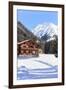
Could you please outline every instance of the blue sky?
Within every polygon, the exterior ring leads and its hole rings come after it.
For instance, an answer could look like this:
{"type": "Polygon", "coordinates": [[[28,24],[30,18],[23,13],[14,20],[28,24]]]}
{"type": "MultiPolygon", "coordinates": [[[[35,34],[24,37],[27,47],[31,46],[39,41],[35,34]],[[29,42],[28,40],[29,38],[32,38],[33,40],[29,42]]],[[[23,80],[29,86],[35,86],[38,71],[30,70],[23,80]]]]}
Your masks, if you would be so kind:
{"type": "Polygon", "coordinates": [[[50,24],[50,22],[56,24],[57,26],[58,22],[58,13],[54,11],[40,11],[32,10],[34,11],[30,10],[26,10],[18,9],[17,12],[17,21],[21,21],[20,22],[24,24],[22,25],[25,25],[29,30],[33,30],[31,29],[33,28],[37,25],[45,22],[49,22],[50,24]]]}

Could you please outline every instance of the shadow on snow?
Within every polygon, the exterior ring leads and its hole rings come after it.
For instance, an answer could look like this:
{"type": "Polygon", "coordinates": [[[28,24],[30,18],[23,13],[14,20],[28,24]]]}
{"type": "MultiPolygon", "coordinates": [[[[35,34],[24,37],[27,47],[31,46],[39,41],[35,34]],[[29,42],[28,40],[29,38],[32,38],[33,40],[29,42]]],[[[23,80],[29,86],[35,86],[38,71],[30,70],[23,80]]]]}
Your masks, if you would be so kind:
{"type": "Polygon", "coordinates": [[[42,69],[44,68],[40,69],[28,69],[24,66],[23,66],[19,68],[18,67],[17,74],[17,79],[19,80],[32,79],[40,79],[53,78],[57,78],[58,76],[57,66],[51,67],[52,68],[48,68],[42,69]]]}

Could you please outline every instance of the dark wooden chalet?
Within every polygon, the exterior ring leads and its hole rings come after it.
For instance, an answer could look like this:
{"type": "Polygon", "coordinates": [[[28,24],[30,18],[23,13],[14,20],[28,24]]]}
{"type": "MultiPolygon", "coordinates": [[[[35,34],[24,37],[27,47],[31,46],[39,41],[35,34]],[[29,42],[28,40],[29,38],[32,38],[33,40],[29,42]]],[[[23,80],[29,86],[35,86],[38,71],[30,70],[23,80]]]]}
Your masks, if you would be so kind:
{"type": "Polygon", "coordinates": [[[38,44],[32,40],[24,40],[24,41],[17,43],[17,54],[20,55],[27,55],[38,56],[39,52],[38,51],[38,44]]]}

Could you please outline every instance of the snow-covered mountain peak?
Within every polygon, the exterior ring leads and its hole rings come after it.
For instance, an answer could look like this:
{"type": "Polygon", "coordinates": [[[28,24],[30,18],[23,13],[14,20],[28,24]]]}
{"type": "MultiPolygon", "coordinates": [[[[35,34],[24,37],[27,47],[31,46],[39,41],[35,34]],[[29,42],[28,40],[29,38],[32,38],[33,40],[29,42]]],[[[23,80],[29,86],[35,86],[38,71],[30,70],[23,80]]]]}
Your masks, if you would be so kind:
{"type": "Polygon", "coordinates": [[[36,36],[42,38],[40,37],[44,36],[46,33],[47,35],[52,37],[53,35],[57,35],[58,34],[57,25],[56,25],[52,23],[41,23],[43,24],[38,24],[32,31],[36,36]]]}

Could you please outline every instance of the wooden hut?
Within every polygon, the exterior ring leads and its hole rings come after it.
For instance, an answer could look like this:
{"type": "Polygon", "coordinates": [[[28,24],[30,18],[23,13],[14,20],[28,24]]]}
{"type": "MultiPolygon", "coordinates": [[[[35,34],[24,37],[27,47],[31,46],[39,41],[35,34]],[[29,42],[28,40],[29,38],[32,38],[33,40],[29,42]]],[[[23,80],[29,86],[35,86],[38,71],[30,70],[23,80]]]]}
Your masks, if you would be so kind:
{"type": "Polygon", "coordinates": [[[29,55],[38,56],[38,47],[37,43],[32,40],[24,40],[24,41],[17,43],[17,54],[20,55],[29,55]]]}

